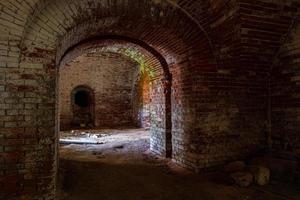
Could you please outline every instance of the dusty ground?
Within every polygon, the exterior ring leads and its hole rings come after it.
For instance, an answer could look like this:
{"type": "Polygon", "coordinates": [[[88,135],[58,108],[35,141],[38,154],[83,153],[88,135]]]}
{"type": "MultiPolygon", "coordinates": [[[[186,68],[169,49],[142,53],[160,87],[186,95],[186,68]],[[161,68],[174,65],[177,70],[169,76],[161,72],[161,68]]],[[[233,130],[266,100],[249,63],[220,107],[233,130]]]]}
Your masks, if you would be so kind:
{"type": "Polygon", "coordinates": [[[84,135],[81,131],[70,134],[66,132],[61,135],[64,143],[71,142],[73,139],[77,144],[63,144],[60,149],[60,181],[61,185],[60,200],[253,200],[269,200],[300,199],[300,187],[273,183],[265,187],[259,187],[253,186],[249,188],[240,188],[230,184],[222,173],[217,173],[201,175],[190,173],[176,166],[169,161],[154,156],[149,153],[149,139],[148,132],[138,129],[125,129],[121,130],[105,130],[85,131],[84,135]],[[77,135],[74,139],[71,135],[77,135]]]}

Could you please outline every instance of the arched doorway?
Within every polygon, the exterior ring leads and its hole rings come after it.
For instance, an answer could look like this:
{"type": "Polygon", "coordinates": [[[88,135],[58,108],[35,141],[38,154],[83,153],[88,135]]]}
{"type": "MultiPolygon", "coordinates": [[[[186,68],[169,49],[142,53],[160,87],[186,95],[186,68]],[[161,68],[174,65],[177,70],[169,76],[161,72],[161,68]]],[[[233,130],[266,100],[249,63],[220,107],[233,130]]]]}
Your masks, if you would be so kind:
{"type": "Polygon", "coordinates": [[[93,127],[95,119],[94,108],[95,107],[94,96],[93,90],[87,86],[76,86],[71,93],[72,110],[73,112],[72,124],[76,127],[83,127],[81,128],[88,127],[93,127]]]}
{"type": "MultiPolygon", "coordinates": [[[[176,113],[172,119],[172,131],[174,135],[174,158],[180,163],[197,163],[196,159],[185,156],[189,155],[189,140],[185,138],[197,128],[190,128],[192,124],[189,96],[186,95],[186,91],[198,92],[203,87],[198,87],[192,90],[188,87],[189,79],[194,77],[203,66],[207,69],[211,65],[210,54],[207,50],[206,40],[200,30],[191,30],[195,24],[180,10],[164,2],[150,1],[108,1],[72,1],[68,2],[62,1],[41,1],[41,4],[26,6],[31,9],[35,7],[36,9],[31,11],[23,10],[30,15],[26,20],[24,15],[24,29],[17,28],[20,32],[20,47],[18,51],[20,55],[19,63],[23,70],[28,69],[28,74],[24,73],[24,77],[34,81],[22,81],[25,85],[15,88],[20,91],[26,90],[35,92],[36,99],[26,99],[26,101],[35,103],[34,107],[40,110],[30,113],[27,118],[39,119],[22,123],[16,122],[16,127],[20,126],[23,131],[32,131],[31,135],[38,137],[40,142],[31,145],[30,149],[45,152],[41,158],[33,162],[33,168],[28,170],[24,175],[32,177],[27,183],[20,181],[20,185],[26,187],[31,191],[29,197],[33,199],[37,197],[35,190],[40,185],[45,186],[44,195],[38,198],[50,198],[54,197],[55,179],[58,164],[58,146],[54,144],[58,142],[59,117],[55,115],[55,99],[59,99],[55,92],[57,73],[55,60],[61,57],[60,51],[64,51],[78,42],[96,35],[101,36],[110,34],[126,36],[140,40],[160,53],[165,60],[164,66],[172,65],[174,89],[172,87],[172,113],[176,113]],[[49,166],[39,173],[34,173],[42,166],[49,166]],[[95,9],[90,6],[95,5],[95,9]]],[[[164,125],[171,120],[165,120],[165,95],[160,95],[164,90],[159,85],[155,91],[155,108],[153,118],[152,141],[155,152],[165,154],[165,142],[165,134],[170,132],[164,125]]],[[[16,26],[12,24],[12,30],[8,29],[8,33],[15,33],[16,26]]],[[[15,49],[16,41],[6,43],[15,49]]],[[[31,154],[26,154],[24,160],[31,160],[31,154]]],[[[17,59],[9,66],[16,67],[17,59]]],[[[161,83],[162,77],[158,77],[157,82],[161,83]]],[[[14,68],[10,68],[9,72],[13,73],[14,68]]],[[[13,59],[7,59],[8,63],[13,59]]],[[[20,134],[23,138],[26,134],[20,134]]],[[[169,85],[167,81],[162,81],[169,85]]]]}
{"type": "MultiPolygon", "coordinates": [[[[172,121],[172,106],[171,99],[172,77],[168,64],[164,57],[152,47],[140,40],[124,36],[110,35],[89,38],[71,46],[57,54],[61,56],[57,61],[58,66],[62,67],[66,65],[71,61],[84,53],[92,52],[96,49],[103,51],[118,53],[138,63],[141,69],[144,68],[145,72],[150,76],[149,85],[151,85],[150,93],[151,99],[149,104],[150,108],[149,120],[150,126],[150,148],[153,153],[172,159],[173,153],[172,121]]],[[[96,122],[98,111],[96,108],[96,122]]],[[[98,102],[97,98],[95,102],[98,102]]]]}

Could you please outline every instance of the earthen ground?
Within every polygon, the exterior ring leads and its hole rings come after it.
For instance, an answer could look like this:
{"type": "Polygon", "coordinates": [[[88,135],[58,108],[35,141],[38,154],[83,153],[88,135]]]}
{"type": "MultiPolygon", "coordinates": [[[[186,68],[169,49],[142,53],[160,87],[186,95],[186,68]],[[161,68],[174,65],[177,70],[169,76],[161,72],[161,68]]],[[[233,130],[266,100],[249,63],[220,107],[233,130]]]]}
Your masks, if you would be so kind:
{"type": "Polygon", "coordinates": [[[83,144],[64,144],[60,146],[59,180],[60,184],[59,197],[60,200],[147,200],[256,200],[277,200],[300,199],[300,191],[298,186],[272,182],[267,187],[259,187],[254,185],[248,188],[241,188],[231,184],[224,173],[220,172],[197,174],[187,171],[176,165],[169,160],[158,157],[150,153],[149,148],[149,133],[142,129],[103,129],[101,130],[91,130],[67,132],[62,132],[61,139],[67,139],[77,141],[82,141],[83,144]],[[99,144],[87,144],[95,142],[96,140],[99,144]]]}

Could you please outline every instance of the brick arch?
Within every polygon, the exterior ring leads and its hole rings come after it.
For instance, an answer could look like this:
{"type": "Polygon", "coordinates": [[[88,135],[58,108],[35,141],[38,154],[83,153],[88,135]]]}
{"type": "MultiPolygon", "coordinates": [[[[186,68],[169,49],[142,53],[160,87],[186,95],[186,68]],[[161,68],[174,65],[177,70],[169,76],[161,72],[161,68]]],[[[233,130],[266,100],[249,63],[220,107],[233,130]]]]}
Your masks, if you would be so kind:
{"type": "MultiPolygon", "coordinates": [[[[143,8],[143,3],[139,3],[133,6],[133,10],[129,12],[123,11],[117,14],[107,12],[103,13],[90,14],[85,10],[81,10],[81,14],[73,18],[69,16],[71,18],[69,22],[57,19],[62,8],[67,16],[69,7],[58,0],[48,5],[51,9],[44,8],[42,17],[36,16],[32,23],[25,32],[24,39],[22,45],[22,60],[38,60],[42,57],[44,66],[50,69],[48,71],[55,71],[56,63],[63,54],[70,48],[91,38],[108,36],[116,38],[119,37],[129,38],[134,41],[140,41],[153,49],[161,55],[164,67],[169,69],[172,79],[171,83],[169,78],[161,77],[160,83],[156,89],[156,99],[160,99],[156,102],[156,109],[158,113],[175,113],[171,116],[162,118],[156,121],[156,129],[151,132],[159,133],[166,130],[160,127],[168,126],[168,130],[176,131],[176,137],[172,139],[175,143],[180,144],[175,151],[177,155],[175,159],[180,163],[189,162],[187,156],[182,156],[189,141],[185,139],[183,135],[188,135],[193,132],[198,132],[194,124],[198,115],[196,108],[200,101],[195,101],[198,91],[203,92],[200,87],[191,85],[189,80],[194,79],[202,80],[200,75],[206,72],[215,72],[217,67],[217,62],[214,56],[210,43],[205,34],[196,24],[181,11],[167,5],[163,7],[159,5],[150,6],[149,1],[143,8]],[[170,105],[172,100],[172,106],[163,108],[161,102],[170,105]],[[162,92],[169,96],[167,101],[159,98],[166,96],[162,92]],[[172,109],[172,112],[165,112],[165,108],[172,109]],[[170,88],[173,84],[172,91],[164,88],[170,88]],[[172,119],[169,123],[164,119],[172,119]],[[52,13],[58,12],[57,16],[52,13]],[[55,3],[62,3],[58,5],[55,3]]],[[[151,147],[157,152],[163,155],[170,154],[164,149],[172,149],[173,147],[164,148],[160,146],[168,144],[161,142],[163,145],[156,145],[151,147]]],[[[165,135],[171,135],[171,133],[166,134],[157,134],[156,141],[164,141],[166,140],[165,135]]],[[[199,84],[204,84],[200,80],[199,84]]]]}
{"type": "Polygon", "coordinates": [[[165,3],[155,4],[147,0],[143,3],[134,3],[134,1],[129,1],[132,10],[128,10],[123,4],[107,5],[105,6],[117,6],[114,12],[110,8],[108,12],[102,10],[108,8],[98,2],[94,5],[88,4],[86,0],[79,4],[77,1],[73,1],[68,5],[62,1],[58,1],[47,3],[48,7],[43,7],[39,13],[43,12],[42,16],[37,14],[33,15],[30,25],[24,29],[22,46],[24,49],[29,48],[34,48],[45,49],[55,51],[60,42],[71,32],[77,31],[78,27],[84,27],[81,34],[85,37],[92,34],[104,35],[109,34],[124,35],[142,40],[153,46],[163,54],[167,55],[174,54],[178,55],[185,51],[194,54],[192,48],[202,47],[205,56],[199,56],[202,60],[209,57],[211,63],[216,63],[211,46],[210,40],[203,30],[192,20],[178,8],[170,6],[165,3]],[[72,5],[78,5],[77,12],[71,13],[72,5]],[[160,39],[155,36],[160,34],[160,39]],[[88,8],[93,11],[88,12],[88,8]],[[64,14],[60,10],[65,10],[64,14]]]}
{"type": "Polygon", "coordinates": [[[112,52],[119,53],[126,57],[133,60],[141,65],[145,65],[147,72],[158,72],[155,74],[149,74],[151,78],[156,78],[162,75],[167,79],[171,78],[168,64],[164,57],[152,47],[141,41],[131,38],[122,36],[110,35],[112,36],[106,35],[107,36],[102,36],[90,38],[79,42],[79,43],[64,50],[65,51],[58,52],[56,59],[57,65],[62,65],[67,62],[84,53],[95,50],[112,52]],[[139,56],[141,58],[135,58],[139,56]],[[129,55],[132,53],[134,55],[129,55]]]}
{"type": "Polygon", "coordinates": [[[171,92],[172,76],[169,70],[168,64],[164,57],[152,47],[141,41],[131,38],[113,35],[114,36],[106,36],[96,37],[84,40],[75,45],[65,49],[65,51],[58,52],[57,59],[57,65],[62,66],[66,63],[83,54],[89,52],[96,50],[112,52],[123,54],[123,56],[128,57],[134,61],[137,61],[124,51],[129,49],[133,50],[146,57],[145,61],[147,69],[146,70],[151,78],[152,90],[157,90],[157,93],[153,95],[153,96],[152,111],[158,117],[162,118],[163,123],[159,122],[154,118],[151,124],[151,150],[161,155],[168,157],[172,157],[172,140],[171,97],[171,92]],[[159,72],[155,74],[151,74],[151,71],[159,72]],[[162,146],[158,143],[164,144],[162,146]]]}
{"type": "Polygon", "coordinates": [[[77,57],[84,53],[101,52],[107,52],[121,54],[125,59],[133,60],[136,64],[140,66],[142,71],[147,73],[154,79],[165,73],[162,67],[160,62],[152,55],[148,52],[133,44],[115,40],[92,40],[90,42],[75,46],[76,47],[70,49],[58,62],[57,66],[62,66],[77,57]]]}
{"type": "MultiPolygon", "coordinates": [[[[96,22],[92,20],[84,23],[79,24],[71,29],[62,37],[60,42],[57,45],[59,50],[56,55],[61,56],[62,52],[74,45],[90,38],[101,37],[107,38],[108,36],[114,38],[122,37],[126,40],[132,40],[132,43],[140,43],[140,46],[147,46],[152,48],[164,57],[168,64],[182,61],[186,55],[183,54],[184,51],[191,51],[191,47],[192,48],[197,45],[202,45],[206,47],[206,43],[201,44],[199,39],[195,39],[199,36],[196,32],[191,32],[192,38],[188,39],[186,34],[186,36],[175,34],[174,31],[177,31],[159,25],[157,26],[153,24],[146,21],[138,22],[140,21],[122,21],[118,19],[114,18],[106,18],[100,21],[96,22]]],[[[211,55],[208,56],[211,58],[211,55]]]]}
{"type": "MultiPolygon", "coordinates": [[[[103,11],[103,15],[88,15],[88,9],[73,14],[72,2],[81,2],[86,3],[86,1],[72,1],[67,6],[66,1],[51,1],[50,4],[32,18],[32,22],[27,28],[23,20],[18,30],[17,41],[12,41],[9,45],[18,47],[21,39],[21,48],[17,53],[20,57],[18,61],[13,60],[11,67],[19,67],[24,81],[18,85],[7,85],[6,89],[14,95],[21,92],[24,98],[20,98],[21,103],[29,102],[36,107],[23,114],[30,120],[22,120],[15,126],[20,127],[17,131],[21,138],[36,139],[38,134],[40,144],[30,144],[31,149],[42,149],[41,159],[36,161],[24,170],[24,174],[18,175],[20,179],[19,186],[27,187],[29,192],[25,191],[19,195],[26,199],[35,199],[39,198],[50,199],[54,198],[55,184],[55,175],[57,171],[57,136],[54,132],[55,122],[55,100],[56,59],[60,49],[65,50],[78,43],[94,36],[118,35],[141,41],[154,49],[164,58],[173,77],[174,84],[172,88],[172,94],[168,91],[168,95],[172,95],[172,132],[174,127],[175,138],[173,139],[178,145],[175,150],[177,155],[174,159],[179,163],[193,163],[194,156],[187,160],[187,156],[183,157],[183,153],[190,154],[186,151],[189,140],[182,140],[182,135],[190,135],[191,129],[195,133],[193,121],[189,121],[193,115],[186,116],[194,112],[199,102],[191,98],[191,93],[201,92],[201,80],[198,75],[205,71],[211,72],[216,70],[216,62],[208,39],[203,32],[194,22],[178,9],[168,6],[154,5],[152,11],[149,1],[145,1],[147,10],[143,9],[139,10],[144,4],[140,1],[133,6],[133,10],[129,13],[124,10],[124,15],[111,15],[103,11]],[[23,180],[24,176],[31,177],[28,182],[32,181],[33,185],[23,180]],[[190,85],[190,80],[200,80],[194,86],[190,85]],[[58,16],[66,16],[66,20],[60,20],[58,16]],[[35,95],[34,99],[26,95],[35,95]]],[[[162,84],[158,84],[154,91],[157,98],[163,97],[164,88],[162,84]]],[[[163,113],[165,109],[159,104],[165,99],[158,99],[156,103],[156,111],[163,113]]],[[[161,127],[167,122],[161,118],[154,131],[158,132],[163,131],[161,127]]],[[[29,162],[32,158],[31,152],[26,152],[21,164],[29,162]]],[[[162,147],[158,145],[151,148],[167,154],[162,147]]],[[[161,135],[155,139],[162,141],[165,137],[161,135]]],[[[19,100],[15,95],[12,100],[19,100]]],[[[162,80],[166,85],[170,82],[162,80]]],[[[12,74],[15,69],[9,69],[12,74]]],[[[22,187],[15,190],[22,190],[22,187]]]]}
{"type": "MultiPolygon", "coordinates": [[[[146,0],[138,1],[134,0],[128,1],[121,0],[112,2],[90,1],[82,1],[79,3],[70,0],[65,2],[58,0],[53,3],[57,4],[62,3],[62,5],[68,5],[70,2],[72,5],[76,5],[79,10],[82,11],[86,8],[92,10],[92,12],[97,13],[97,10],[106,9],[110,7],[118,8],[117,10],[120,11],[125,8],[125,10],[129,8],[134,9],[138,8],[142,13],[146,13],[144,7],[149,10],[151,14],[158,12],[163,10],[168,11],[165,18],[168,18],[171,12],[175,11],[179,13],[190,21],[194,22],[194,27],[198,27],[201,31],[208,41],[212,51],[214,49],[213,44],[208,34],[209,30],[208,21],[212,20],[211,14],[209,11],[213,0],[209,1],[203,0],[182,0],[178,1],[168,0],[146,0]],[[119,7],[121,6],[121,10],[119,7]]],[[[31,4],[31,11],[27,18],[24,26],[24,30],[23,39],[24,39],[27,30],[38,16],[49,6],[54,2],[50,0],[34,0],[26,4],[31,4]]],[[[101,18],[108,17],[103,14],[99,15],[99,10],[97,15],[96,13],[96,18],[101,18]]],[[[76,19],[77,23],[81,20],[76,19]]],[[[76,10],[73,6],[73,11],[76,10]]],[[[26,0],[23,1],[26,2],[26,0]]]]}

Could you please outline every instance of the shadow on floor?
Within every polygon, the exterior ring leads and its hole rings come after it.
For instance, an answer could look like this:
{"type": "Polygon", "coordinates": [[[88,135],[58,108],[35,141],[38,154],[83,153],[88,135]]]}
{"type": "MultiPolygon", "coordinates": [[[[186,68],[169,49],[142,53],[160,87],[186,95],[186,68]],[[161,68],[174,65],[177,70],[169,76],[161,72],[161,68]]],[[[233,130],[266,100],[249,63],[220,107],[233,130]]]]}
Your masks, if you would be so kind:
{"type": "Polygon", "coordinates": [[[62,159],[60,162],[60,168],[61,194],[60,199],[63,200],[113,200],[234,200],[265,200],[300,199],[299,190],[296,192],[296,196],[290,196],[283,194],[276,194],[271,189],[265,190],[262,188],[240,188],[221,181],[222,177],[216,178],[217,174],[204,176],[196,175],[177,175],[171,172],[166,166],[152,163],[138,164],[112,164],[93,162],[75,161],[62,159]]]}
{"type": "MultiPolygon", "coordinates": [[[[272,183],[264,187],[252,186],[248,188],[241,188],[231,184],[227,175],[223,173],[211,173],[201,174],[188,173],[172,163],[168,160],[153,156],[149,151],[149,132],[137,129],[130,129],[126,130],[97,130],[88,135],[88,138],[96,138],[101,144],[96,145],[80,145],[76,144],[64,145],[60,147],[59,180],[59,199],[62,200],[285,200],[289,199],[300,200],[300,186],[277,183],[272,183]]],[[[84,135],[85,139],[87,134],[80,134],[80,138],[84,135]]]]}

